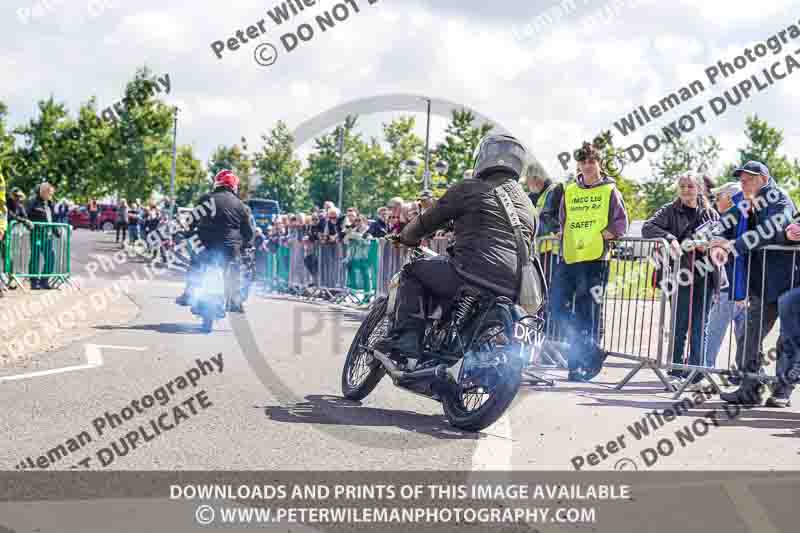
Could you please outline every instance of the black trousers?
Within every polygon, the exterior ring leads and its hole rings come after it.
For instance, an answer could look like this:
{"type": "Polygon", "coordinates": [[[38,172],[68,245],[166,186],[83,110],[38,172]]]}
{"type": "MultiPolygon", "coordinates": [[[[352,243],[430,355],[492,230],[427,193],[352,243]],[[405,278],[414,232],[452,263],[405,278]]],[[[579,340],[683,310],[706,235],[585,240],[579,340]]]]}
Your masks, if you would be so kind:
{"type": "Polygon", "coordinates": [[[459,288],[466,283],[452,265],[449,258],[445,256],[437,256],[416,261],[407,265],[403,268],[398,295],[397,313],[393,329],[393,333],[401,333],[410,330],[416,330],[420,320],[426,319],[426,296],[433,295],[444,304],[449,303],[458,294],[459,288]]]}
{"type": "Polygon", "coordinates": [[[122,235],[122,242],[123,244],[126,240],[128,225],[126,222],[121,222],[119,221],[115,223],[116,237],[115,242],[120,242],[120,231],[122,235]]]}
{"type": "MultiPolygon", "coordinates": [[[[688,364],[699,366],[703,364],[704,340],[704,333],[712,303],[711,285],[705,280],[695,278],[692,286],[680,286],[678,290],[677,307],[672,358],[673,364],[683,364],[684,360],[686,340],[688,335],[690,339],[688,349],[688,364]]],[[[689,371],[674,370],[670,372],[671,376],[688,377],[689,371]]]]}

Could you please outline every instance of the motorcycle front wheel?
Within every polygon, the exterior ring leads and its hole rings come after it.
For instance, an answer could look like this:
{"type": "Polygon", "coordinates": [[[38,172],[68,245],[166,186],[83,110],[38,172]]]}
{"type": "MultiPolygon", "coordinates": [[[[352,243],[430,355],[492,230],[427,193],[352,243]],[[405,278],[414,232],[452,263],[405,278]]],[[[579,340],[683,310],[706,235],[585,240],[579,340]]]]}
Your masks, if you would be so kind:
{"type": "Polygon", "coordinates": [[[459,382],[454,391],[443,396],[442,401],[444,413],[450,424],[457,428],[467,431],[480,431],[490,426],[502,417],[513,401],[520,387],[522,364],[514,354],[510,328],[499,317],[495,320],[487,320],[478,332],[472,347],[465,356],[459,378],[459,382]]]}
{"type": "Polygon", "coordinates": [[[351,344],[344,366],[341,379],[341,386],[343,395],[347,400],[360,401],[373,391],[385,374],[385,369],[369,352],[371,347],[386,334],[388,329],[387,304],[387,299],[383,297],[376,301],[368,315],[362,323],[351,344]]]}

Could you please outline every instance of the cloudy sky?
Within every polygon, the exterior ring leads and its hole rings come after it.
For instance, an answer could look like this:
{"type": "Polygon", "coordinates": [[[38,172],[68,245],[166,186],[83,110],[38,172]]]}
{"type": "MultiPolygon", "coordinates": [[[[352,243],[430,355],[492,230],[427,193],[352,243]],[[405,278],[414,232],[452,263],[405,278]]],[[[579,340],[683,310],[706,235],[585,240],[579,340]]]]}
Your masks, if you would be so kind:
{"type": "MultiPolygon", "coordinates": [[[[469,106],[504,126],[525,141],[552,176],[564,175],[556,156],[606,128],[641,104],[647,107],[698,78],[706,84],[706,92],[653,123],[657,129],[720,93],[727,87],[761,70],[800,46],[800,39],[790,43],[780,55],[766,57],[712,88],[703,71],[721,59],[731,61],[744,50],[800,20],[800,3],[780,0],[739,1],[693,0],[349,0],[337,9],[338,0],[321,0],[279,27],[268,15],[278,0],[2,0],[0,26],[4,37],[0,57],[0,99],[9,106],[11,125],[27,121],[36,112],[36,101],[54,94],[73,110],[94,94],[101,108],[116,102],[136,68],[146,64],[154,73],[171,75],[171,92],[164,100],[182,108],[178,142],[192,145],[204,160],[217,144],[234,144],[243,135],[254,141],[280,118],[294,128],[313,117],[354,100],[388,94],[424,95],[469,106]],[[226,40],[262,20],[265,33],[215,57],[211,43],[226,40]],[[316,30],[314,36],[288,53],[280,37],[307,22],[316,30]],[[271,67],[254,62],[254,50],[262,43],[273,43],[279,54],[271,67]],[[330,10],[344,20],[323,33],[315,21],[315,16],[330,10]],[[550,24],[535,23],[544,12],[550,15],[550,24]]],[[[795,158],[800,148],[800,76],[797,72],[694,130],[699,134],[715,134],[721,141],[728,159],[744,144],[743,128],[746,114],[757,113],[786,132],[785,152],[795,158]]],[[[381,123],[401,112],[388,112],[361,118],[366,135],[377,133],[381,123]]],[[[626,175],[639,178],[648,174],[645,162],[625,168],[626,175]]],[[[614,139],[619,146],[642,141],[646,131],[614,139]]],[[[434,142],[440,137],[444,120],[434,120],[434,142]]],[[[424,136],[424,115],[419,115],[419,133],[424,136]]]]}

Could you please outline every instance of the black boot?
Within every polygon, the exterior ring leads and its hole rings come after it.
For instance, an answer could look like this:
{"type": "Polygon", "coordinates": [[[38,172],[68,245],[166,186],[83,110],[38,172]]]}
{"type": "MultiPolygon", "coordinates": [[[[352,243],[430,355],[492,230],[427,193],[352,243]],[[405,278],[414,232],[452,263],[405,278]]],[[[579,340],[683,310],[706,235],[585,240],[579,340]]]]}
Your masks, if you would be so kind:
{"type": "Polygon", "coordinates": [[[412,357],[418,357],[420,352],[419,341],[419,333],[411,331],[405,332],[378,340],[372,348],[386,355],[395,354],[400,354],[412,357]]]}
{"type": "Polygon", "coordinates": [[[762,403],[762,395],[763,386],[760,382],[746,378],[742,381],[742,385],[736,391],[728,393],[721,393],[720,398],[724,401],[733,404],[752,406],[760,406],[762,403]]]}
{"type": "Polygon", "coordinates": [[[373,347],[376,350],[386,355],[395,354],[401,354],[413,357],[418,357],[421,351],[421,338],[424,333],[425,321],[418,318],[412,318],[406,320],[393,329],[391,333],[385,337],[377,341],[373,347]]]}

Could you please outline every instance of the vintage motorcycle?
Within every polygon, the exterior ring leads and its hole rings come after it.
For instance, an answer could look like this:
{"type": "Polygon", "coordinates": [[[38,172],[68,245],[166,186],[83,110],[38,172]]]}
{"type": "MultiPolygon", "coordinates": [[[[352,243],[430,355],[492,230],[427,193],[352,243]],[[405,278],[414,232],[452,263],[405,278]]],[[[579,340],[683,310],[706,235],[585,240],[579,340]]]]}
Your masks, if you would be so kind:
{"type": "MultiPolygon", "coordinates": [[[[218,256],[204,267],[198,287],[193,290],[190,298],[191,304],[191,312],[202,319],[202,330],[207,333],[211,333],[215,321],[225,318],[226,312],[230,305],[230,298],[226,297],[225,286],[225,266],[218,256]]],[[[245,303],[248,299],[255,272],[255,251],[252,247],[243,251],[240,261],[240,302],[245,303]]]]}
{"type": "MultiPolygon", "coordinates": [[[[372,346],[389,331],[396,309],[400,272],[391,279],[387,296],[376,300],[352,341],[342,372],[341,384],[344,397],[356,401],[362,400],[373,391],[385,374],[389,374],[396,386],[442,403],[445,416],[451,425],[465,431],[479,431],[491,425],[500,418],[512,403],[520,386],[523,369],[541,348],[544,337],[544,322],[540,315],[531,315],[508,298],[495,295],[487,289],[465,282],[453,302],[438,302],[432,296],[426,304],[426,326],[421,357],[415,358],[380,353],[372,346]]],[[[411,262],[438,254],[425,247],[410,248],[411,262]]]]}
{"type": "Polygon", "coordinates": [[[216,259],[204,267],[200,283],[193,291],[191,297],[191,312],[202,319],[202,330],[207,333],[211,333],[215,321],[225,318],[228,304],[225,292],[225,267],[221,260],[216,259]]]}

